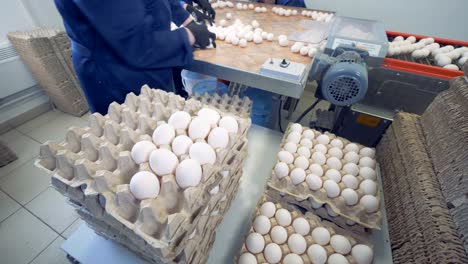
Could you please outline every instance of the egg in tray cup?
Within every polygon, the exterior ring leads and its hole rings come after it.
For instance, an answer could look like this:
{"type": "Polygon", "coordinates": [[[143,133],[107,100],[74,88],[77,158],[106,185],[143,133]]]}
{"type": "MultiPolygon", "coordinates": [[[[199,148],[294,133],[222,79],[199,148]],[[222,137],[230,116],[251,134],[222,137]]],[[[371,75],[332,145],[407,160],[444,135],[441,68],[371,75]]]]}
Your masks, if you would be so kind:
{"type": "Polygon", "coordinates": [[[75,205],[79,214],[96,232],[121,244],[149,261],[204,263],[214,239],[215,230],[235,195],[242,172],[243,162],[247,155],[247,132],[251,123],[249,116],[251,102],[247,99],[214,96],[210,98],[202,97],[204,101],[212,101],[218,108],[209,106],[196,99],[185,100],[177,95],[143,86],[140,95],[129,94],[123,104],[112,103],[106,116],[95,113],[89,117],[89,126],[84,128],[71,127],[62,143],[48,142],[42,145],[36,165],[52,175],[52,185],[75,205]]]}

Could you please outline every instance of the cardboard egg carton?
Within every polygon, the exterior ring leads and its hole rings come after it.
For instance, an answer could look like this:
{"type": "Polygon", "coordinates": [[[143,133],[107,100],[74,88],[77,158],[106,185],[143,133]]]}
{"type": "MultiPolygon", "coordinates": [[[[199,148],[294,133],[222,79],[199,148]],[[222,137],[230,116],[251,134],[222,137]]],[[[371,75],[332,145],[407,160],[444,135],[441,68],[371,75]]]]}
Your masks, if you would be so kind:
{"type": "MultiPolygon", "coordinates": [[[[298,217],[302,217],[306,219],[310,227],[310,231],[308,235],[304,236],[307,245],[304,253],[300,255],[304,263],[312,263],[312,262],[307,254],[307,249],[312,245],[317,243],[313,238],[311,234],[315,227],[325,227],[329,232],[331,236],[336,235],[342,235],[348,239],[352,247],[358,244],[366,245],[373,249],[373,246],[367,237],[349,231],[341,228],[328,221],[323,221],[315,214],[308,212],[304,214],[286,202],[277,202],[270,200],[266,195],[260,199],[257,209],[251,221],[252,225],[256,217],[262,214],[261,213],[260,209],[263,203],[270,201],[275,203],[276,210],[283,208],[287,210],[291,213],[292,219],[291,223],[298,217]]],[[[241,249],[236,261],[238,264],[239,257],[245,253],[250,253],[246,245],[245,240],[250,233],[256,232],[253,226],[251,226],[243,241],[241,249]]],[[[280,245],[282,253],[282,260],[278,263],[283,263],[284,257],[290,253],[293,253],[289,247],[287,241],[280,245]]],[[[265,263],[269,262],[265,258],[264,251],[263,251],[254,255],[258,263],[265,263]]],[[[323,246],[327,253],[327,258],[335,252],[335,251],[329,242],[327,245],[323,246]]],[[[274,243],[269,233],[262,235],[265,242],[265,246],[270,243],[274,243]]],[[[289,237],[296,232],[292,224],[286,227],[285,228],[289,237]]],[[[274,215],[273,217],[269,218],[271,226],[270,231],[275,227],[279,225],[274,215]]],[[[350,252],[345,256],[349,263],[356,263],[356,262],[350,252]]]]}
{"type": "Polygon", "coordinates": [[[203,103],[211,105],[223,111],[234,113],[239,116],[243,118],[249,118],[253,102],[246,96],[241,99],[238,95],[230,96],[228,94],[220,95],[216,93],[210,95],[206,93],[202,95],[196,93],[191,97],[203,103]]]}
{"type": "Polygon", "coordinates": [[[406,113],[399,113],[377,147],[378,159],[381,166],[383,189],[385,195],[386,209],[394,263],[468,263],[468,258],[464,250],[461,237],[457,233],[455,224],[450,215],[434,169],[431,158],[427,151],[428,147],[420,121],[419,116],[406,113]]]}
{"type": "MultiPolygon", "coordinates": [[[[381,229],[381,208],[373,213],[367,213],[363,206],[359,204],[359,201],[364,194],[359,188],[356,191],[358,195],[359,199],[357,204],[352,206],[346,205],[342,196],[332,198],[328,197],[326,192],[323,187],[316,191],[310,189],[305,181],[297,185],[293,184],[289,176],[279,179],[273,169],[272,175],[268,182],[268,195],[275,199],[286,199],[288,202],[304,208],[309,211],[313,211],[342,227],[353,229],[358,232],[363,232],[367,229],[381,229]],[[319,209],[322,208],[314,205],[318,203],[328,206],[328,210],[319,209]],[[356,222],[360,226],[354,226],[356,222]]],[[[378,183],[378,179],[374,180],[377,185],[377,192],[375,195],[379,202],[379,208],[383,202],[381,200],[380,187],[378,183]]],[[[287,142],[287,137],[291,129],[291,123],[287,129],[281,145],[281,151],[283,147],[287,142]]],[[[323,170],[324,174],[321,178],[324,183],[328,178],[324,175],[329,168],[326,164],[321,166],[323,170]]],[[[320,132],[314,131],[316,135],[312,145],[311,153],[313,153],[313,147],[318,143],[316,139],[320,132]]],[[[326,132],[325,134],[329,136],[330,140],[337,138],[336,135],[326,132]]],[[[343,143],[345,145],[353,142],[343,138],[339,138],[343,143]]],[[[342,181],[338,184],[341,191],[346,188],[342,181]]],[[[358,174],[357,177],[359,184],[365,179],[358,174]]],[[[294,165],[289,164],[289,173],[294,169],[294,165]]],[[[295,160],[299,155],[295,152],[293,155],[295,160]]],[[[340,173],[342,177],[346,174],[342,169],[340,173]]],[[[357,144],[360,150],[365,146],[357,144]]],[[[315,163],[309,157],[309,164],[315,163]]],[[[343,148],[343,156],[348,152],[343,148]]],[[[346,163],[343,158],[341,161],[343,165],[346,163]]],[[[331,155],[325,154],[327,160],[331,155]]],[[[306,175],[311,173],[307,168],[306,175]]],[[[377,164],[374,170],[378,169],[377,164]]]]}
{"type": "MultiPolygon", "coordinates": [[[[198,186],[181,189],[175,181],[175,175],[171,174],[160,177],[161,190],[159,196],[154,199],[136,200],[130,191],[129,184],[131,178],[137,171],[150,171],[148,162],[137,165],[131,158],[130,151],[133,145],[140,140],[151,140],[152,133],[157,126],[166,122],[172,113],[183,109],[193,116],[202,108],[207,106],[193,99],[186,101],[178,96],[144,86],[139,97],[130,93],[122,105],[111,103],[106,117],[96,113],[89,117],[89,127],[81,128],[71,127],[62,143],[48,142],[41,147],[37,166],[52,174],[52,185],[68,198],[81,211],[80,215],[94,227],[98,227],[100,232],[122,244],[129,243],[127,247],[157,263],[161,258],[165,262],[181,262],[201,261],[206,257],[202,254],[196,254],[197,250],[203,248],[208,251],[215,236],[202,231],[208,226],[214,230],[216,226],[221,220],[236,192],[247,150],[247,131],[250,125],[250,119],[235,117],[239,125],[238,133],[229,133],[229,145],[224,149],[215,149],[217,158],[215,164],[202,164],[203,180],[198,186]],[[219,188],[216,194],[212,188],[219,188]]],[[[185,130],[176,130],[177,135],[186,134],[185,130]]],[[[233,114],[218,111],[221,116],[233,114]]],[[[186,155],[177,157],[181,160],[186,159],[186,155]]],[[[164,145],[160,148],[171,148],[164,145]]]]}
{"type": "Polygon", "coordinates": [[[71,53],[70,42],[65,32],[53,29],[37,29],[26,32],[10,32],[7,36],[19,55],[21,59],[27,66],[45,93],[56,107],[62,111],[73,115],[80,116],[88,111],[88,106],[83,94],[78,80],[75,74],[71,58],[71,53]]]}

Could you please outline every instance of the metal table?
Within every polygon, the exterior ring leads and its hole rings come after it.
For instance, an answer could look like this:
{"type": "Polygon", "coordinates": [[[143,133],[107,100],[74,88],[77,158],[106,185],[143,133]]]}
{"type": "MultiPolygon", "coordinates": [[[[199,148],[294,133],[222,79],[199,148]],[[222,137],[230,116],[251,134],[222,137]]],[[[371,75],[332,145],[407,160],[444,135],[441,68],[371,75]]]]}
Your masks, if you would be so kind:
{"type": "MultiPolygon", "coordinates": [[[[281,133],[265,128],[253,125],[250,129],[248,137],[249,141],[248,147],[249,155],[244,165],[244,171],[237,195],[216,232],[216,239],[208,260],[209,264],[232,263],[234,258],[240,251],[240,247],[245,234],[249,231],[251,218],[256,208],[257,203],[264,191],[265,184],[271,173],[271,169],[274,165],[282,137],[281,133]]],[[[99,264],[103,263],[124,264],[142,264],[146,263],[131,252],[121,246],[94,233],[90,228],[83,224],[61,247],[72,259],[84,264],[99,264]]],[[[392,263],[392,258],[389,239],[387,222],[385,210],[383,210],[383,225],[381,230],[372,234],[371,239],[374,245],[375,257],[375,263],[383,264],[392,263]]]]}

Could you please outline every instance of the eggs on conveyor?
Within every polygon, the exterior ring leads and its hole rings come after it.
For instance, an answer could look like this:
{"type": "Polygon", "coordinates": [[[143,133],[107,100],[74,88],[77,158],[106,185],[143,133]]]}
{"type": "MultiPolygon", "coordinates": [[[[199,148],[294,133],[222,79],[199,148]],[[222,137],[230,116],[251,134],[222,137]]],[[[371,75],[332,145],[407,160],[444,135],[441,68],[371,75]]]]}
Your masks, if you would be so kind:
{"type": "Polygon", "coordinates": [[[205,139],[208,135],[211,129],[210,123],[205,119],[203,119],[199,117],[195,117],[191,122],[189,126],[188,133],[189,137],[193,140],[200,139],[205,139]]]}
{"type": "Polygon", "coordinates": [[[200,182],[202,178],[202,169],[199,162],[193,159],[185,159],[177,166],[176,171],[176,181],[178,185],[182,188],[194,187],[198,185],[200,182]]]}
{"type": "Polygon", "coordinates": [[[131,150],[131,154],[132,158],[136,164],[140,164],[148,161],[150,156],[151,152],[157,149],[157,147],[150,141],[139,141],[133,146],[131,150]]]}
{"type": "Polygon", "coordinates": [[[179,162],[177,157],[172,151],[165,149],[157,149],[150,153],[149,162],[151,168],[156,175],[161,176],[169,174],[172,174],[175,170],[179,162]]]}
{"type": "Polygon", "coordinates": [[[248,250],[252,253],[257,254],[263,251],[263,250],[265,246],[265,241],[262,235],[258,233],[250,233],[247,237],[246,242],[246,246],[248,250]]]}
{"type": "Polygon", "coordinates": [[[189,151],[189,155],[191,159],[197,160],[200,164],[201,165],[210,164],[214,164],[216,161],[216,153],[212,147],[208,144],[203,142],[196,142],[190,147],[189,151]]]}
{"type": "Polygon", "coordinates": [[[178,135],[172,142],[172,150],[174,154],[178,156],[186,154],[188,154],[190,148],[193,143],[192,139],[185,135],[178,135]]]}
{"type": "Polygon", "coordinates": [[[158,126],[153,133],[152,137],[154,142],[157,146],[164,145],[168,145],[171,143],[175,136],[175,128],[168,124],[163,124],[159,126],[158,126]]]}
{"type": "Polygon", "coordinates": [[[309,258],[313,264],[325,264],[327,260],[328,257],[327,252],[323,246],[316,244],[312,244],[307,250],[307,254],[309,258]]]}
{"type": "Polygon", "coordinates": [[[175,128],[176,129],[187,129],[189,124],[190,124],[191,118],[190,114],[184,111],[178,111],[174,113],[173,113],[168,120],[168,124],[175,128]]]}
{"type": "Polygon", "coordinates": [[[158,179],[156,175],[148,171],[140,171],[135,174],[131,179],[129,185],[130,190],[133,195],[136,199],[141,200],[153,198],[157,197],[160,191],[160,184],[158,179]]]}
{"type": "Polygon", "coordinates": [[[208,144],[212,146],[214,148],[225,148],[227,147],[229,142],[229,137],[228,132],[225,128],[217,127],[212,130],[211,131],[208,136],[208,144]]]}

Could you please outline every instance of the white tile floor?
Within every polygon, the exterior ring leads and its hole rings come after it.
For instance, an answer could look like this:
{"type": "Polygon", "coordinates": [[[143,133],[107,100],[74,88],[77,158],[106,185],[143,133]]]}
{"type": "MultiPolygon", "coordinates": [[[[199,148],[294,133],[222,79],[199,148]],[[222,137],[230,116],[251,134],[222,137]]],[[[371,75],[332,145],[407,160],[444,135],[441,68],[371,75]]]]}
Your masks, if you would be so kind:
{"type": "Polygon", "coordinates": [[[34,167],[34,161],[38,155],[40,144],[48,140],[62,140],[69,126],[85,126],[88,115],[79,118],[56,111],[50,111],[0,136],[1,140],[5,142],[18,156],[18,160],[0,168],[0,263],[11,264],[18,264],[27,263],[36,264],[45,263],[50,264],[69,263],[64,252],[60,248],[61,244],[84,222],[77,217],[72,207],[68,204],[63,196],[50,187],[50,176],[34,167]]]}

